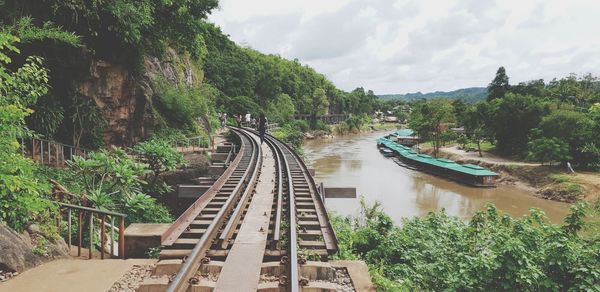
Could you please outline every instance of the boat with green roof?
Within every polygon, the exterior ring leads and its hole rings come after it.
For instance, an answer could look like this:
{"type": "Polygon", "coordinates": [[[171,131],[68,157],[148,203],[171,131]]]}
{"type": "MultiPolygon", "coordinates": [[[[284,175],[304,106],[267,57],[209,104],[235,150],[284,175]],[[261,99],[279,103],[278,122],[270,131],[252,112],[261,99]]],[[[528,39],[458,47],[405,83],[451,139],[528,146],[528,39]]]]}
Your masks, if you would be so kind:
{"type": "Polygon", "coordinates": [[[499,175],[496,173],[480,166],[471,164],[460,164],[448,159],[442,158],[436,158],[426,154],[419,154],[409,147],[401,144],[393,139],[399,136],[394,133],[378,139],[377,142],[378,147],[388,149],[396,153],[398,158],[406,164],[425,172],[451,179],[459,182],[478,187],[495,187],[497,179],[499,175]]]}

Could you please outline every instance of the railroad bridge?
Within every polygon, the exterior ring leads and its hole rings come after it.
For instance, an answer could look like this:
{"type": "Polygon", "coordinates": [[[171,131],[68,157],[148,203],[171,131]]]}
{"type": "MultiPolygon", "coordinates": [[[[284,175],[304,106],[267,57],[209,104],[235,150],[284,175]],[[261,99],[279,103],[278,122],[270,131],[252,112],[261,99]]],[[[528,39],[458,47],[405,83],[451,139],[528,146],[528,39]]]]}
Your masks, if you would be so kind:
{"type": "MultiPolygon", "coordinates": [[[[323,188],[316,185],[309,170],[300,157],[287,145],[267,134],[262,145],[256,131],[240,128],[230,128],[234,138],[234,143],[220,147],[213,156],[223,160],[220,166],[222,172],[216,181],[202,189],[196,189],[192,186],[183,186],[183,195],[197,193],[197,198],[181,216],[159,236],[161,249],[154,277],[144,280],[138,291],[338,291],[340,280],[336,279],[339,267],[327,261],[338,249],[337,240],[326,211],[323,198],[323,188]]],[[[130,238],[126,237],[127,246],[132,244],[130,238]]],[[[345,285],[351,285],[348,279],[345,285]]],[[[133,244],[137,249],[141,246],[133,244]]]]}

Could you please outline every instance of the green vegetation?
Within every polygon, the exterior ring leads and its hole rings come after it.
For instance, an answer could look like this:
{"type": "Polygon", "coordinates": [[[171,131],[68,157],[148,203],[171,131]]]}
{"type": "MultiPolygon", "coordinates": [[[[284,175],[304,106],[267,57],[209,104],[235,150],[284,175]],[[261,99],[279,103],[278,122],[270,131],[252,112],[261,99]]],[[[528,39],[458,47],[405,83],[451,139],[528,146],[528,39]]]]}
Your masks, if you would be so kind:
{"type": "Polygon", "coordinates": [[[156,181],[159,174],[166,170],[175,168],[181,160],[180,156],[174,154],[167,144],[159,142],[146,142],[133,151],[138,154],[141,160],[152,164],[145,164],[132,159],[124,150],[114,147],[110,150],[103,150],[89,154],[89,158],[77,157],[67,163],[76,182],[82,189],[83,193],[93,206],[100,209],[121,212],[127,215],[127,222],[153,222],[160,223],[172,221],[168,210],[163,206],[155,202],[154,198],[146,194],[153,190],[157,196],[169,190],[165,186],[156,187],[156,181]],[[144,178],[149,175],[153,178],[149,184],[144,178]]]}
{"type": "Polygon", "coordinates": [[[153,139],[137,144],[132,148],[132,152],[142,163],[146,164],[151,173],[146,175],[145,179],[148,183],[148,190],[153,193],[163,194],[172,190],[172,188],[159,180],[159,176],[163,173],[170,171],[174,171],[178,167],[184,165],[185,161],[183,155],[171,147],[170,143],[166,140],[156,139],[153,139]]]}
{"type": "Polygon", "coordinates": [[[389,217],[382,212],[378,204],[368,206],[362,201],[361,216],[356,218],[333,216],[333,222],[339,242],[340,250],[338,257],[344,259],[362,259],[368,263],[373,280],[380,291],[463,291],[467,290],[510,291],[596,291],[600,282],[600,237],[598,231],[600,204],[592,206],[582,202],[571,206],[571,214],[566,217],[563,225],[551,224],[540,210],[532,209],[528,215],[516,219],[500,212],[492,205],[476,213],[468,224],[443,212],[430,212],[427,216],[403,220],[401,226],[394,225],[389,217]]]}
{"type": "Polygon", "coordinates": [[[361,130],[364,126],[370,123],[371,119],[368,115],[364,114],[359,114],[361,115],[355,115],[351,116],[348,118],[343,122],[338,125],[336,129],[338,133],[343,134],[351,132],[357,132],[361,130]]]}
{"type": "Polygon", "coordinates": [[[483,152],[482,145],[502,155],[543,162],[570,162],[577,167],[591,169],[600,169],[600,129],[600,83],[597,78],[590,75],[579,77],[572,75],[559,80],[555,79],[547,83],[542,80],[537,80],[510,85],[504,68],[500,68],[488,88],[489,92],[488,100],[474,104],[470,104],[456,100],[452,102],[441,99],[436,99],[411,103],[412,113],[408,123],[423,139],[432,141],[434,149],[452,138],[446,135],[451,127],[464,127],[465,137],[457,137],[463,146],[473,143],[483,152]]]}
{"type": "Polygon", "coordinates": [[[443,133],[447,130],[442,125],[452,122],[454,118],[452,105],[448,100],[440,99],[436,99],[424,103],[420,103],[416,105],[410,118],[409,125],[422,139],[426,139],[433,142],[434,155],[437,155],[443,141],[448,139],[443,136],[443,133]]]}
{"type": "Polygon", "coordinates": [[[48,90],[47,81],[47,71],[42,65],[42,59],[33,57],[28,58],[25,64],[13,71],[9,71],[6,66],[11,63],[11,58],[6,54],[10,52],[19,53],[14,43],[20,41],[14,36],[0,32],[0,150],[0,221],[4,221],[12,228],[20,232],[31,222],[48,220],[55,208],[49,201],[44,198],[44,194],[49,190],[49,186],[34,175],[36,167],[32,162],[21,155],[18,138],[31,134],[25,128],[25,119],[33,112],[28,108],[37,102],[37,99],[46,94],[48,90]]]}

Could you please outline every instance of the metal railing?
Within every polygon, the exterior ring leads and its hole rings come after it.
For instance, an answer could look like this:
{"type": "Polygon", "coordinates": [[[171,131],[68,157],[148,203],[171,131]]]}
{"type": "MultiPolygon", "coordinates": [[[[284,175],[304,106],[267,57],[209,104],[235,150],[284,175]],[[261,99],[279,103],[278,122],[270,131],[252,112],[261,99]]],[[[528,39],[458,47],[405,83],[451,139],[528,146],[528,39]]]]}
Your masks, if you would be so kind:
{"type": "Polygon", "coordinates": [[[204,143],[202,143],[204,137],[200,136],[196,136],[194,137],[179,139],[171,142],[171,146],[177,150],[182,152],[189,151],[193,152],[197,150],[202,150],[206,149],[204,143]]]}
{"type": "MultiPolygon", "coordinates": [[[[321,121],[327,124],[337,124],[342,122],[346,120],[349,116],[348,114],[328,114],[330,115],[326,115],[316,116],[316,119],[321,121]]],[[[297,114],[293,117],[297,120],[311,121],[311,115],[309,114],[297,114]]]]}
{"type": "Polygon", "coordinates": [[[60,231],[60,225],[64,215],[67,221],[67,236],[66,240],[70,251],[72,243],[72,221],[73,213],[76,212],[77,219],[76,223],[77,229],[77,243],[78,250],[77,255],[81,257],[81,251],[83,243],[83,228],[85,224],[86,216],[88,221],[89,243],[89,258],[92,259],[92,252],[94,248],[94,215],[96,214],[97,218],[100,222],[100,249],[101,259],[105,258],[105,244],[107,240],[106,228],[108,224],[110,231],[110,253],[111,257],[116,256],[125,259],[125,214],[81,206],[63,203],[58,202],[60,209],[60,216],[57,224],[60,231]],[[118,232],[118,253],[115,253],[115,240],[114,233],[116,229],[118,232]],[[115,228],[115,219],[117,219],[119,226],[115,228]]]}
{"type": "Polygon", "coordinates": [[[89,151],[86,149],[53,141],[37,138],[21,138],[21,151],[23,156],[30,158],[38,164],[57,167],[66,167],[66,161],[70,160],[75,156],[80,156],[87,157],[89,151]]]}

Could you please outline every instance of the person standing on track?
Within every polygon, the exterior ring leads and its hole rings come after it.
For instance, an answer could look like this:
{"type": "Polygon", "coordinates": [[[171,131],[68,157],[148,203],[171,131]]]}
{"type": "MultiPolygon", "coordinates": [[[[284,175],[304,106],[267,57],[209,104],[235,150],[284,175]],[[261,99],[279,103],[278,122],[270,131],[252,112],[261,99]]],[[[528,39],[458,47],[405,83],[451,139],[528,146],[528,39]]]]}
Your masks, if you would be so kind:
{"type": "Polygon", "coordinates": [[[236,118],[236,122],[238,127],[241,128],[242,124],[241,126],[242,119],[241,114],[237,114],[235,118],[236,118]]]}
{"type": "Polygon", "coordinates": [[[266,117],[265,117],[264,113],[261,113],[259,119],[259,126],[258,128],[260,137],[261,145],[262,145],[266,131],[267,125],[266,117]]]}

